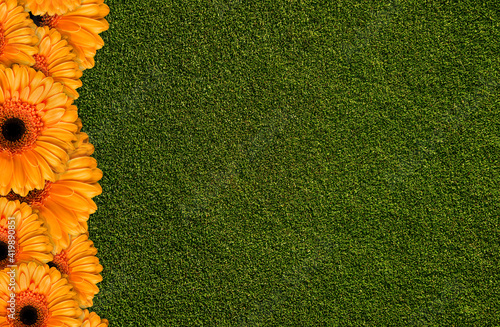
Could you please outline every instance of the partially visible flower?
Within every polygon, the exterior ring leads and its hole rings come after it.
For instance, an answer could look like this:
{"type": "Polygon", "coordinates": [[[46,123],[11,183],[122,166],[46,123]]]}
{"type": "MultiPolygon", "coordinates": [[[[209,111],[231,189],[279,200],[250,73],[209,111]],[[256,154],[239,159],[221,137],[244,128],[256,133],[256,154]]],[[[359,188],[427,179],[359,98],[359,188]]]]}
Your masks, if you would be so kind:
{"type": "Polygon", "coordinates": [[[81,70],[92,68],[95,64],[94,58],[97,50],[102,49],[104,42],[99,34],[109,28],[109,24],[104,18],[109,12],[109,7],[104,2],[104,0],[81,0],[81,5],[76,9],[60,15],[58,14],[53,15],[49,14],[39,15],[35,16],[31,14],[31,17],[37,26],[47,26],[52,29],[57,29],[68,41],[73,48],[77,56],[76,60],[81,70]]]}
{"type": "Polygon", "coordinates": [[[45,227],[43,227],[43,222],[36,214],[32,213],[31,207],[25,203],[21,203],[18,201],[9,201],[5,198],[0,198],[0,270],[4,269],[9,265],[17,265],[21,262],[36,260],[42,263],[47,263],[53,259],[52,251],[53,247],[51,244],[45,227]],[[13,251],[9,251],[9,245],[14,247],[13,251]]]}
{"type": "Polygon", "coordinates": [[[67,280],[61,276],[60,272],[54,268],[49,269],[48,265],[41,265],[34,262],[22,263],[18,266],[13,277],[15,284],[15,303],[13,317],[7,309],[11,307],[8,302],[11,292],[9,284],[11,277],[6,271],[0,272],[0,327],[43,326],[59,326],[80,327],[82,323],[82,312],[74,298],[75,294],[67,280]]]}
{"type": "Polygon", "coordinates": [[[73,100],[63,93],[63,85],[59,83],[30,67],[15,65],[11,68],[0,67],[0,195],[7,195],[11,190],[21,196],[26,196],[32,189],[42,189],[47,181],[54,182],[59,174],[64,172],[69,157],[68,152],[73,148],[72,143],[76,138],[76,131],[77,107],[71,104],[73,100]]]}
{"type": "Polygon", "coordinates": [[[82,309],[93,305],[92,299],[99,291],[96,284],[102,281],[102,277],[100,274],[103,268],[99,263],[99,259],[96,257],[97,251],[92,242],[85,233],[71,240],[68,248],[57,251],[53,251],[54,258],[48,265],[56,268],[66,277],[76,293],[76,299],[82,309]]]}
{"type": "Polygon", "coordinates": [[[28,19],[29,15],[25,13],[23,7],[18,5],[17,0],[0,0],[0,63],[8,67],[15,63],[27,65],[32,65],[35,61],[32,56],[37,53],[36,45],[37,39],[33,30],[35,26],[32,21],[28,19]]]}
{"type": "Polygon", "coordinates": [[[76,9],[81,4],[79,0],[18,0],[20,4],[22,4],[35,15],[41,15],[46,14],[53,15],[57,14],[60,15],[76,9]]]}
{"type": "Polygon", "coordinates": [[[94,312],[89,313],[89,312],[86,308],[83,312],[82,316],[83,322],[81,326],[82,327],[108,327],[109,323],[107,319],[102,319],[94,312]]]}
{"type": "Polygon", "coordinates": [[[33,68],[44,73],[45,76],[52,77],[55,82],[59,82],[63,84],[65,93],[72,98],[77,99],[79,96],[76,89],[82,86],[81,78],[82,72],[75,60],[76,55],[71,47],[66,40],[62,39],[61,35],[57,30],[46,27],[38,27],[35,32],[39,40],[37,44],[38,49],[38,53],[33,56],[36,61],[33,68]]]}

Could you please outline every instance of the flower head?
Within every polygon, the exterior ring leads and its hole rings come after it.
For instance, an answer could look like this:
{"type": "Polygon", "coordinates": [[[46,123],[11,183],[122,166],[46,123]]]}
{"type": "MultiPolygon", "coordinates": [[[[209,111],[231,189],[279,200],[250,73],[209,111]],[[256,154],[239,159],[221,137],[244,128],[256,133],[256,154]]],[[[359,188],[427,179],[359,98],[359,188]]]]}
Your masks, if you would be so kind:
{"type": "Polygon", "coordinates": [[[99,263],[99,259],[96,257],[97,251],[92,242],[85,233],[81,235],[71,240],[69,247],[59,251],[53,251],[54,257],[52,261],[48,263],[49,266],[57,268],[68,280],[76,294],[75,298],[82,309],[93,305],[92,298],[100,291],[96,285],[103,280],[100,274],[103,268],[99,263]]]}
{"type": "Polygon", "coordinates": [[[72,98],[77,99],[78,95],[76,89],[82,86],[81,80],[82,72],[75,60],[76,55],[73,51],[72,47],[63,39],[61,35],[57,30],[46,27],[38,27],[35,32],[39,40],[37,44],[38,49],[38,53],[33,56],[36,61],[33,68],[44,73],[45,76],[52,77],[55,82],[59,82],[63,84],[65,93],[72,98]]]}
{"type": "Polygon", "coordinates": [[[13,275],[10,275],[5,271],[0,272],[0,326],[34,326],[38,327],[47,326],[65,326],[80,327],[82,322],[82,312],[74,298],[75,294],[72,290],[70,285],[57,269],[51,268],[47,265],[41,265],[34,262],[20,264],[15,270],[13,275]],[[11,307],[7,301],[10,299],[10,294],[9,283],[12,278],[15,285],[15,306],[11,307]],[[14,311],[10,316],[10,308],[14,311]]]}
{"type": "Polygon", "coordinates": [[[76,139],[76,130],[77,108],[72,104],[72,100],[63,93],[63,85],[29,67],[16,65],[11,68],[0,67],[0,172],[0,195],[6,195],[11,191],[23,196],[27,195],[30,190],[43,188],[46,180],[55,181],[58,174],[63,172],[69,157],[68,153],[73,147],[71,142],[76,139]]]}
{"type": "Polygon", "coordinates": [[[46,228],[43,226],[43,222],[36,214],[32,213],[31,207],[25,203],[21,203],[18,201],[9,201],[5,198],[0,198],[0,270],[4,269],[9,265],[16,265],[22,262],[35,260],[42,263],[46,263],[52,260],[53,256],[51,252],[53,248],[48,237],[46,228]],[[9,252],[9,245],[15,247],[9,252]]]}

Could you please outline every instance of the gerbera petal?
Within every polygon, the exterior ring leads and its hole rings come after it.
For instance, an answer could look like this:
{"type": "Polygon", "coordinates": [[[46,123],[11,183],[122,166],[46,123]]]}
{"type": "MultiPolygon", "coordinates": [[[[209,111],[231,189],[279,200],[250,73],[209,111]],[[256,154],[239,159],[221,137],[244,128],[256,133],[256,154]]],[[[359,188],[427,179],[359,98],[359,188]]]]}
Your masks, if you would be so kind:
{"type": "Polygon", "coordinates": [[[0,170],[5,177],[3,180],[4,181],[6,185],[10,185],[10,178],[13,173],[13,168],[14,170],[13,164],[13,160],[12,156],[10,156],[4,153],[5,154],[0,155],[0,170]]]}
{"type": "Polygon", "coordinates": [[[61,171],[63,163],[62,164],[61,158],[58,157],[43,147],[39,146],[34,149],[37,153],[43,157],[55,172],[57,172],[61,171]]]}
{"type": "Polygon", "coordinates": [[[46,223],[46,225],[50,233],[49,235],[56,240],[62,238],[62,232],[58,221],[58,217],[49,209],[48,208],[44,208],[43,213],[43,217],[46,223]]]}

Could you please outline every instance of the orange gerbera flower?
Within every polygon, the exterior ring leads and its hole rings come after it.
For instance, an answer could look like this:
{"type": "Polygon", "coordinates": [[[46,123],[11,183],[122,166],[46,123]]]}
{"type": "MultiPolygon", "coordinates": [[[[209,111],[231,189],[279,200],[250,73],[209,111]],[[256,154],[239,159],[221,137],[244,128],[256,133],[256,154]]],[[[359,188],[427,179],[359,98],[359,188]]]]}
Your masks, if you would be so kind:
{"type": "Polygon", "coordinates": [[[103,280],[100,274],[103,269],[102,265],[99,264],[99,260],[96,256],[97,250],[86,234],[82,234],[77,237],[72,239],[68,248],[58,251],[53,251],[54,259],[47,264],[51,267],[55,267],[66,277],[76,293],[76,299],[82,309],[93,305],[92,298],[100,291],[96,285],[103,280]]]}
{"type": "Polygon", "coordinates": [[[18,0],[20,4],[22,4],[35,15],[42,15],[47,13],[49,15],[60,15],[72,10],[75,10],[81,4],[79,0],[18,0]]]}
{"type": "Polygon", "coordinates": [[[49,327],[62,326],[80,327],[82,323],[82,312],[74,298],[75,294],[66,278],[63,278],[58,270],[47,265],[41,265],[34,262],[20,264],[17,269],[8,270],[0,272],[0,327],[41,326],[49,327]],[[11,281],[15,284],[14,291],[15,298],[14,302],[9,302],[11,292],[9,284],[11,281]]]}
{"type": "Polygon", "coordinates": [[[53,248],[48,237],[46,228],[43,227],[43,221],[34,213],[29,205],[15,201],[9,201],[5,198],[0,198],[0,270],[4,269],[9,265],[16,265],[21,262],[26,261],[37,260],[43,263],[51,261],[53,257],[51,252],[53,248]],[[11,244],[11,249],[8,248],[11,244]]]}
{"type": "Polygon", "coordinates": [[[53,79],[29,67],[16,65],[11,68],[0,67],[0,172],[0,195],[6,195],[11,191],[25,197],[31,189],[43,189],[46,180],[55,182],[57,173],[62,173],[69,158],[68,152],[73,148],[71,142],[76,139],[76,129],[77,109],[63,92],[63,85],[59,83],[54,83],[53,79]]]}
{"type": "Polygon", "coordinates": [[[72,98],[77,99],[78,95],[76,89],[82,86],[81,80],[82,72],[75,60],[76,55],[68,44],[66,40],[63,40],[61,35],[57,30],[46,27],[39,27],[34,31],[39,40],[37,44],[38,49],[38,53],[33,56],[36,61],[33,68],[44,73],[45,76],[49,76],[53,78],[55,82],[61,82],[64,86],[64,92],[72,98]]]}
{"type": "Polygon", "coordinates": [[[89,313],[89,312],[86,308],[83,312],[82,316],[83,322],[81,326],[82,327],[108,327],[109,323],[107,319],[102,319],[94,312],[89,313]]]}
{"type": "MultiPolygon", "coordinates": [[[[90,215],[98,208],[92,199],[103,191],[98,182],[102,177],[102,171],[97,168],[97,161],[90,156],[94,151],[93,145],[88,142],[88,137],[86,133],[79,132],[74,143],[74,149],[69,154],[70,159],[67,163],[67,168],[59,177],[57,181],[53,182],[47,181],[43,188],[31,191],[24,197],[11,192],[6,196],[10,200],[17,200],[28,203],[46,224],[52,242],[57,250],[69,247],[69,235],[76,236],[87,231],[87,221],[90,215]]],[[[81,125],[79,118],[76,125],[81,125]]]]}
{"type": "Polygon", "coordinates": [[[94,67],[95,63],[94,58],[96,51],[103,48],[104,42],[99,34],[109,28],[109,24],[104,18],[109,12],[109,7],[104,2],[104,0],[81,0],[81,6],[73,10],[61,15],[55,14],[56,15],[45,14],[42,16],[35,16],[31,13],[31,17],[37,26],[47,26],[58,30],[62,35],[68,39],[68,43],[72,46],[77,56],[76,59],[82,71],[94,67]]]}
{"type": "Polygon", "coordinates": [[[35,61],[32,56],[38,51],[35,46],[37,39],[33,30],[35,26],[28,18],[28,14],[24,12],[23,7],[19,6],[15,0],[0,0],[0,63],[9,66],[14,63],[29,65],[33,65],[35,61]]]}

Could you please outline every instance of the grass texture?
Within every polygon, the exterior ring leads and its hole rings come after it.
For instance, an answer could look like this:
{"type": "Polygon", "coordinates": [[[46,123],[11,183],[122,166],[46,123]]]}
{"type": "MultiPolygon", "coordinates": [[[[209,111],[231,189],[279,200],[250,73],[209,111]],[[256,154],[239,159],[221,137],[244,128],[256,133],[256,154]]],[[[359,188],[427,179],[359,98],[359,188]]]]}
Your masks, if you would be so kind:
{"type": "Polygon", "coordinates": [[[115,326],[488,326],[500,325],[499,201],[500,197],[500,42],[499,11],[494,1],[336,1],[152,0],[130,1],[108,0],[110,29],[102,34],[106,44],[96,55],[96,67],[85,72],[77,103],[84,127],[96,149],[95,156],[103,173],[103,194],[96,198],[98,210],[89,221],[90,236],[99,251],[104,278],[92,309],[115,326]]]}

